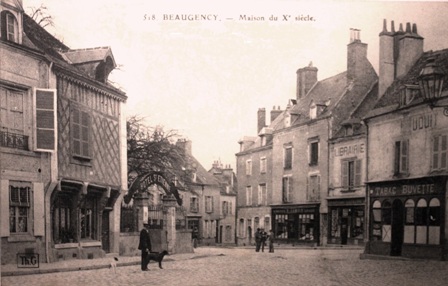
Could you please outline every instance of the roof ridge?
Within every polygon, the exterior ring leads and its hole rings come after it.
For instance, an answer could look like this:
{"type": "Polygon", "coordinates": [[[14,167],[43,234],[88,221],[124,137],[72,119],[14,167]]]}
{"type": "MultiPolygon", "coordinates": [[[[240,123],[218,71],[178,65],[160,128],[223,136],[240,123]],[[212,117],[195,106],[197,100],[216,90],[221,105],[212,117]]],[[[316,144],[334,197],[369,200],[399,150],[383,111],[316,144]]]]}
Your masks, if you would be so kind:
{"type": "Polygon", "coordinates": [[[73,49],[70,49],[64,53],[66,53],[80,51],[96,50],[103,49],[109,49],[112,47],[108,46],[104,46],[100,47],[86,48],[73,49]]]}

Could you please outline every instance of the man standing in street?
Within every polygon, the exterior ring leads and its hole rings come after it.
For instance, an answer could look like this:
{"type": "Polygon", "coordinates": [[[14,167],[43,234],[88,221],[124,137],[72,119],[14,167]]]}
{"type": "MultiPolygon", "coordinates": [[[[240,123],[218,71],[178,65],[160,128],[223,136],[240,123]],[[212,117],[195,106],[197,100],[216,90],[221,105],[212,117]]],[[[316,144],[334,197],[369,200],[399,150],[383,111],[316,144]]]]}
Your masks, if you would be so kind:
{"type": "Polygon", "coordinates": [[[261,251],[260,250],[261,242],[261,234],[262,236],[260,229],[261,228],[257,228],[257,230],[255,234],[256,251],[257,252],[261,251]]]}
{"type": "Polygon", "coordinates": [[[149,233],[147,229],[148,228],[148,224],[144,224],[144,226],[140,233],[140,238],[139,242],[138,249],[141,250],[141,269],[142,271],[146,271],[150,270],[147,267],[148,263],[147,258],[151,250],[151,243],[149,233]]]}

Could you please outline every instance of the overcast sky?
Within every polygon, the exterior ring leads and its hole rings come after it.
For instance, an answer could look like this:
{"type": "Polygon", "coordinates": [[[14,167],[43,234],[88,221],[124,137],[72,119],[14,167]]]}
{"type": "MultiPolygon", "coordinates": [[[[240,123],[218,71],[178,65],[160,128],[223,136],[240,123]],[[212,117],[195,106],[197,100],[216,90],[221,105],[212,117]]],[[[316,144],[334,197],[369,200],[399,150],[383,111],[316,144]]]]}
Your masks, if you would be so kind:
{"type": "Polygon", "coordinates": [[[419,34],[425,38],[424,51],[448,48],[448,2],[360,1],[257,1],[245,0],[209,1],[97,0],[23,0],[25,11],[44,3],[54,20],[54,27],[47,29],[72,49],[111,46],[116,62],[123,67],[111,75],[110,79],[118,83],[127,94],[126,114],[146,117],[148,126],[162,125],[167,129],[174,129],[193,142],[193,154],[207,170],[214,161],[220,159],[223,164],[230,164],[235,167],[235,155],[239,150],[238,140],[245,135],[256,136],[257,126],[257,109],[265,107],[268,114],[274,105],[284,109],[289,98],[295,98],[296,70],[311,63],[319,69],[318,76],[319,81],[346,70],[346,49],[350,39],[350,28],[361,29],[361,41],[368,44],[368,57],[376,69],[378,65],[378,36],[383,26],[383,19],[394,21],[397,30],[399,23],[411,22],[417,24],[419,34]],[[185,15],[207,15],[210,20],[175,20],[185,15]],[[264,17],[265,21],[247,21],[252,17],[264,17]],[[307,20],[312,16],[312,21],[295,21],[296,17],[307,20]],[[270,16],[276,16],[278,21],[269,21],[270,16]],[[239,19],[245,14],[246,20],[239,19]]]}

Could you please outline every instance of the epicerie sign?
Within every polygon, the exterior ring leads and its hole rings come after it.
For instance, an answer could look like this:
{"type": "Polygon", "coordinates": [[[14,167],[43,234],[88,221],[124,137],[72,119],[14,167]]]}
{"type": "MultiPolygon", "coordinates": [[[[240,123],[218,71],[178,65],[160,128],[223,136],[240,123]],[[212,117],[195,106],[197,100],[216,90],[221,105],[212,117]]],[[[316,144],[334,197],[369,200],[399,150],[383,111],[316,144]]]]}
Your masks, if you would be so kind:
{"type": "Polygon", "coordinates": [[[20,253],[18,254],[17,255],[17,267],[20,268],[39,268],[39,254],[31,253],[20,253]]]}

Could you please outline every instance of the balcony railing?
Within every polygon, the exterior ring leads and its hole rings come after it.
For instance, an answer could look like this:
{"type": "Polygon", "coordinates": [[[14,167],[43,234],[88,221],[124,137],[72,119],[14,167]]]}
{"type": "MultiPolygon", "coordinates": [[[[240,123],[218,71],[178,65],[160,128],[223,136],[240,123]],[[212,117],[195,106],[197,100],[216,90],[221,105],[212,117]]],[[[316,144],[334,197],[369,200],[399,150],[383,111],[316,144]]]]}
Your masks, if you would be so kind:
{"type": "Polygon", "coordinates": [[[0,146],[4,147],[13,148],[24,150],[29,150],[28,141],[28,136],[23,135],[21,134],[17,134],[9,132],[0,131],[0,146]]]}

